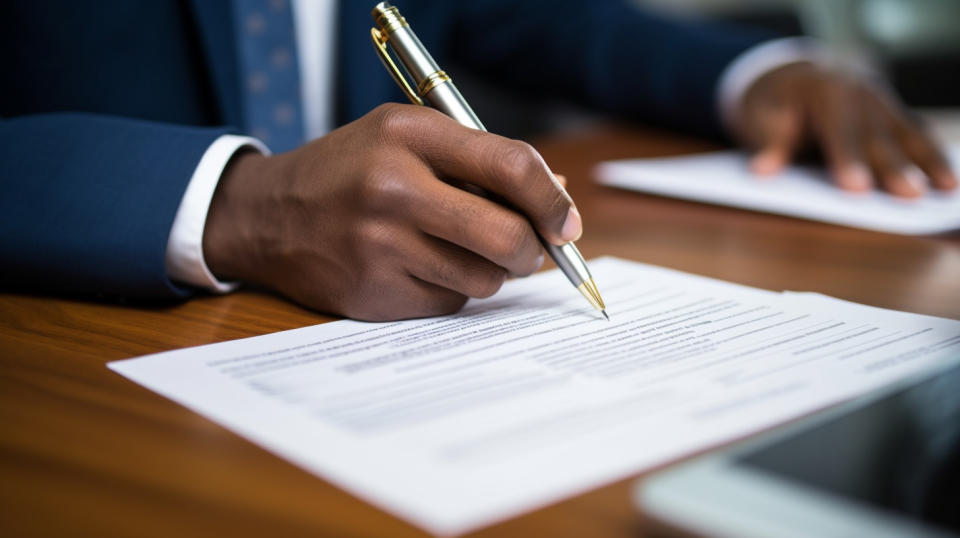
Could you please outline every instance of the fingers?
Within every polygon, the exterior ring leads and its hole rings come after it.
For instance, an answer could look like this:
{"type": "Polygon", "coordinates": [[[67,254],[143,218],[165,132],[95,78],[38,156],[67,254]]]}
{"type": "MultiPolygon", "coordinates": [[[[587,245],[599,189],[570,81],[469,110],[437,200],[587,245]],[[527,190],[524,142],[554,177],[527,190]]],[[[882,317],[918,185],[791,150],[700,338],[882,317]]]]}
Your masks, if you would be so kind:
{"type": "MultiPolygon", "coordinates": [[[[528,144],[484,133],[465,146],[468,150],[445,155],[437,154],[429,156],[428,160],[441,177],[452,177],[469,181],[498,196],[527,216],[539,232],[550,242],[558,245],[578,239],[582,233],[582,220],[571,199],[547,167],[540,155],[528,144]]],[[[468,138],[482,133],[468,133],[468,138]]]]}
{"type": "Polygon", "coordinates": [[[834,180],[841,189],[857,192],[869,190],[873,185],[870,170],[865,163],[859,126],[861,119],[858,115],[852,97],[852,89],[841,83],[836,83],[821,87],[819,97],[811,103],[811,123],[832,174],[834,180]]]}
{"type": "Polygon", "coordinates": [[[550,242],[559,245],[579,238],[582,232],[581,218],[572,201],[536,151],[528,144],[465,127],[436,111],[417,107],[396,105],[379,108],[381,130],[386,139],[405,145],[423,159],[433,170],[438,177],[471,183],[502,198],[530,219],[536,229],[550,242]]]}
{"type": "Polygon", "coordinates": [[[802,129],[802,112],[797,105],[783,105],[758,107],[752,124],[757,125],[756,143],[757,150],[750,163],[752,171],[760,175],[772,175],[781,171],[793,158],[801,141],[802,129]]]}
{"type": "Polygon", "coordinates": [[[443,287],[411,277],[409,284],[410,288],[407,301],[407,317],[428,317],[453,314],[461,309],[468,299],[467,296],[443,287]]]}
{"type": "Polygon", "coordinates": [[[411,275],[421,280],[468,297],[484,298],[494,295],[500,288],[508,275],[506,269],[462,248],[442,240],[427,236],[423,236],[420,241],[415,241],[411,248],[411,255],[408,259],[408,270],[411,275]]]}
{"type": "MultiPolygon", "coordinates": [[[[474,254],[468,259],[500,267],[502,272],[520,276],[528,275],[539,269],[543,261],[543,253],[540,242],[529,220],[518,212],[488,199],[455,187],[437,179],[424,163],[412,155],[394,158],[390,173],[381,173],[368,182],[359,195],[373,212],[392,223],[388,227],[408,237],[410,229],[421,235],[428,235],[457,247],[455,251],[447,252],[463,258],[458,251],[474,254]]],[[[374,230],[363,242],[379,242],[382,225],[370,227],[374,230]]],[[[407,241],[392,238],[385,242],[391,251],[396,244],[406,245],[407,241]]],[[[426,254],[403,252],[403,258],[426,254]]],[[[443,283],[421,275],[423,279],[439,284],[443,283]]]]}
{"type": "Polygon", "coordinates": [[[898,121],[896,131],[896,137],[905,156],[925,173],[933,187],[942,190],[952,190],[958,186],[957,176],[932,138],[919,126],[903,121],[898,121]]]}
{"type": "Polygon", "coordinates": [[[427,317],[452,314],[459,310],[468,300],[467,296],[450,289],[427,282],[409,274],[395,275],[394,280],[384,284],[375,297],[368,297],[366,301],[359,301],[341,309],[345,315],[351,318],[366,321],[383,321],[427,317]]]}
{"type": "Polygon", "coordinates": [[[778,173],[793,157],[802,141],[804,130],[803,117],[804,119],[803,99],[797,97],[800,92],[799,83],[811,70],[810,66],[803,64],[794,64],[777,69],[756,81],[746,93],[741,104],[741,117],[738,123],[740,134],[755,152],[750,164],[752,170],[759,175],[770,175],[778,173]]]}
{"type": "Polygon", "coordinates": [[[924,194],[926,190],[926,179],[920,169],[909,161],[892,138],[882,131],[873,130],[867,135],[866,150],[867,160],[875,176],[885,190],[896,196],[907,198],[915,198],[924,194]]]}
{"type": "Polygon", "coordinates": [[[417,199],[412,203],[416,207],[429,208],[416,213],[417,225],[425,233],[447,241],[475,253],[515,275],[525,276],[534,272],[542,265],[543,253],[540,243],[529,221],[518,213],[481,197],[466,192],[438,181],[421,181],[414,195],[417,199]]]}
{"type": "Polygon", "coordinates": [[[931,140],[908,120],[905,113],[893,98],[862,88],[858,101],[865,131],[863,135],[866,159],[882,188],[895,196],[910,198],[922,196],[927,190],[928,180],[938,186],[937,181],[950,180],[942,174],[949,169],[931,140]]]}
{"type": "Polygon", "coordinates": [[[402,248],[394,241],[394,258],[390,265],[401,270],[368,292],[369,300],[358,302],[346,311],[351,318],[375,321],[394,319],[424,317],[451,314],[460,309],[469,297],[485,298],[495,294],[508,276],[505,269],[477,255],[447,242],[422,234],[415,234],[401,238],[402,248]]]}
{"type": "Polygon", "coordinates": [[[928,185],[945,190],[957,188],[957,177],[930,136],[907,117],[907,113],[892,94],[858,80],[817,70],[784,68],[768,76],[764,84],[758,83],[748,95],[744,107],[748,140],[757,151],[751,162],[752,169],[759,174],[776,174],[791,158],[809,130],[821,148],[837,187],[851,191],[867,191],[875,185],[897,196],[914,197],[923,195],[928,185]]]}
{"type": "Polygon", "coordinates": [[[949,190],[957,187],[957,178],[932,138],[907,117],[902,107],[879,91],[857,82],[848,82],[833,78],[821,84],[811,102],[811,121],[838,187],[852,191],[864,191],[875,185],[896,196],[912,198],[924,195],[929,184],[939,189],[949,190]]]}

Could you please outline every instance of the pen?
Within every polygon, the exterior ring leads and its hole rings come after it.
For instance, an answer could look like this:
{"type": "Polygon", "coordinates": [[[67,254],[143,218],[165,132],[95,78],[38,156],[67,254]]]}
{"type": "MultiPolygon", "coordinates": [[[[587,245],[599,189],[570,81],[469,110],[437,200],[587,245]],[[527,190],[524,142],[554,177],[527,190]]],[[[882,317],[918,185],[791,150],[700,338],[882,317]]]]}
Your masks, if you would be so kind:
{"type": "MultiPolygon", "coordinates": [[[[449,116],[462,125],[483,131],[487,131],[445,72],[441,70],[395,7],[386,2],[380,2],[372,9],[372,16],[377,27],[371,29],[371,35],[377,52],[385,67],[410,100],[417,105],[428,104],[449,116]],[[411,86],[389,53],[388,45],[414,80],[411,86]]],[[[584,297],[609,321],[603,300],[582,256],[572,241],[558,247],[550,243],[537,233],[541,243],[560,269],[584,297]]]]}

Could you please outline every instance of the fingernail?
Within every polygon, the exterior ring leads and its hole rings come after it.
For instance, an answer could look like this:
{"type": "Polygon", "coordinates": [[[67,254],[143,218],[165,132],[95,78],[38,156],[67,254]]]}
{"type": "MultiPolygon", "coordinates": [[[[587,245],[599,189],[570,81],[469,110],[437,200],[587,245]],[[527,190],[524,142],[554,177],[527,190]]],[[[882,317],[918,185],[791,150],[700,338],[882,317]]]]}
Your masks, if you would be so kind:
{"type": "Polygon", "coordinates": [[[575,207],[571,206],[569,210],[561,231],[561,239],[565,242],[576,241],[582,234],[582,220],[579,213],[575,207]]]}
{"type": "Polygon", "coordinates": [[[776,173],[780,167],[780,159],[774,152],[766,151],[755,156],[752,161],[752,167],[754,172],[761,175],[770,175],[776,173]]]}
{"type": "Polygon", "coordinates": [[[958,180],[956,176],[953,172],[949,171],[945,171],[939,175],[938,188],[945,190],[952,190],[958,186],[958,180]]]}
{"type": "Polygon", "coordinates": [[[843,171],[840,180],[844,189],[856,191],[864,191],[869,190],[872,186],[872,179],[869,171],[865,165],[857,163],[849,166],[843,171]]]}
{"type": "Polygon", "coordinates": [[[544,256],[545,255],[541,252],[537,259],[534,271],[539,270],[543,265],[545,260],[544,256]]]}
{"type": "Polygon", "coordinates": [[[907,184],[918,194],[923,194],[926,190],[926,180],[922,172],[917,168],[912,166],[903,170],[901,175],[905,179],[907,184]]]}

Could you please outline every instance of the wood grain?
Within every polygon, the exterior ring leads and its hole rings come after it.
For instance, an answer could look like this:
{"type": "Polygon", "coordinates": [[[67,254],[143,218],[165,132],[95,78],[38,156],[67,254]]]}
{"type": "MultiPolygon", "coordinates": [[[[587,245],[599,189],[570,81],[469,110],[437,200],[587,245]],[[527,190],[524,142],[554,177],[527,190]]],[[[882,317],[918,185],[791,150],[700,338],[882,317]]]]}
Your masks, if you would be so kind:
{"type": "MultiPolygon", "coordinates": [[[[0,536],[424,536],[420,531],[268,453],[215,424],[107,370],[105,362],[144,354],[246,337],[330,321],[330,317],[306,311],[280,299],[257,292],[244,291],[223,297],[202,297],[176,306],[148,308],[12,294],[0,296],[0,536]]],[[[594,185],[590,174],[593,165],[603,159],[677,154],[714,148],[710,144],[665,133],[607,126],[586,132],[548,138],[536,144],[553,168],[569,177],[571,191],[584,217],[586,232],[579,244],[586,256],[613,255],[774,290],[789,289],[815,291],[867,304],[960,319],[960,241],[955,237],[915,238],[894,236],[619,191],[594,185]]],[[[624,480],[474,533],[477,537],[520,536],[638,536],[644,527],[628,502],[632,478],[624,480]]]]}

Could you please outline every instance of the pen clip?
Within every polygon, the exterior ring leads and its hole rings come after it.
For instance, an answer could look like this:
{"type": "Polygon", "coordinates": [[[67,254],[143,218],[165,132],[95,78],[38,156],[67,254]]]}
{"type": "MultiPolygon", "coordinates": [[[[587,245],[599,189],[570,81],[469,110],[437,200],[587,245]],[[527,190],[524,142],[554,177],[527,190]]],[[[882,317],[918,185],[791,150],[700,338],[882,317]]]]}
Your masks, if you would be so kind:
{"type": "Polygon", "coordinates": [[[389,38],[387,34],[376,28],[371,28],[371,36],[378,55],[385,67],[413,104],[420,105],[424,105],[423,101],[414,91],[412,87],[400,71],[398,67],[389,54],[386,43],[389,38]]]}

